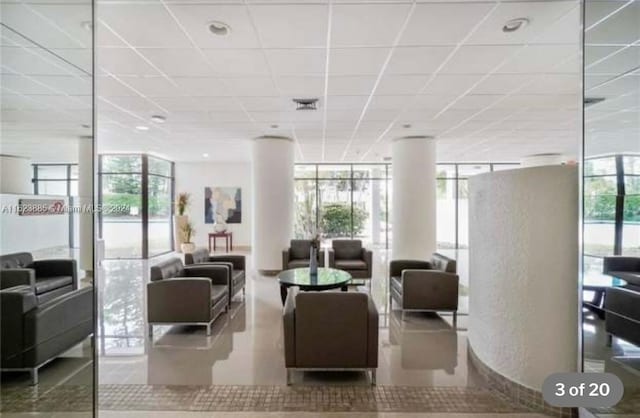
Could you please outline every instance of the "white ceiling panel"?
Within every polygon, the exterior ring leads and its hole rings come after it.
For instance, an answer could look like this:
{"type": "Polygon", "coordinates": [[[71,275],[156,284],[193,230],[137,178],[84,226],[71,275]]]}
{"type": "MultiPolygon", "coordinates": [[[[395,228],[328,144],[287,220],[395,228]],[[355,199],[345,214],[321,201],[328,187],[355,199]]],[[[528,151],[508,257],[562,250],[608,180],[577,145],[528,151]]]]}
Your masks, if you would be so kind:
{"type": "Polygon", "coordinates": [[[430,77],[427,75],[389,75],[383,77],[376,91],[377,94],[384,95],[414,95],[418,93],[430,77]]]}
{"type": "Polygon", "coordinates": [[[447,63],[444,67],[442,71],[448,74],[485,74],[493,71],[499,65],[510,58],[521,47],[517,46],[463,46],[458,51],[447,63]]]}
{"type": "Polygon", "coordinates": [[[146,61],[132,49],[128,48],[104,48],[99,51],[100,57],[99,56],[100,68],[112,74],[119,75],[127,75],[146,76],[159,75],[158,71],[147,61],[146,61]]]}
{"type": "Polygon", "coordinates": [[[358,46],[392,46],[411,9],[410,4],[338,4],[333,6],[331,40],[331,47],[358,46]]]}
{"type": "Polygon", "coordinates": [[[579,51],[577,43],[573,45],[532,45],[523,47],[507,62],[496,71],[496,73],[519,73],[560,72],[560,70],[572,70],[577,73],[579,67],[557,67],[557,64],[569,57],[577,55],[579,51]]]}
{"type": "Polygon", "coordinates": [[[272,49],[266,50],[267,59],[270,67],[264,66],[268,73],[269,69],[275,74],[282,75],[298,75],[302,74],[317,75],[321,75],[325,73],[325,69],[326,53],[324,49],[307,48],[305,49],[272,49]]]}
{"type": "Polygon", "coordinates": [[[388,48],[333,48],[330,54],[330,73],[333,75],[376,75],[380,72],[385,61],[391,50],[388,48]]]}
{"type": "Polygon", "coordinates": [[[258,49],[239,49],[235,50],[229,49],[208,49],[203,51],[204,54],[216,73],[223,76],[242,76],[246,75],[251,76],[264,76],[269,74],[269,69],[262,50],[258,49]]]}
{"type": "Polygon", "coordinates": [[[260,40],[263,47],[268,48],[322,47],[326,45],[328,14],[328,7],[324,5],[301,5],[262,4],[258,5],[251,5],[249,9],[260,40]]]}
{"type": "Polygon", "coordinates": [[[195,49],[161,49],[150,48],[146,49],[139,49],[140,53],[142,54],[164,73],[170,76],[187,77],[196,77],[214,75],[214,69],[208,64],[206,59],[195,49]]]}
{"type": "Polygon", "coordinates": [[[368,95],[371,91],[375,83],[375,77],[371,76],[329,76],[329,95],[368,95]]]}
{"type": "Polygon", "coordinates": [[[386,69],[386,74],[417,74],[434,73],[441,65],[453,50],[452,46],[431,46],[429,47],[399,47],[395,48],[391,59],[386,69]]]}

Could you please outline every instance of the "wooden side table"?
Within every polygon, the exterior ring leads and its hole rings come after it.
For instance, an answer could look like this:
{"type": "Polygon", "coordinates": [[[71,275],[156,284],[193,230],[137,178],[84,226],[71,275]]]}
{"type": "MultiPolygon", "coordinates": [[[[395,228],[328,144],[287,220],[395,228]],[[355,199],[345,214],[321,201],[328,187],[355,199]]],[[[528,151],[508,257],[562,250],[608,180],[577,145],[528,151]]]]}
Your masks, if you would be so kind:
{"type": "Polygon", "coordinates": [[[208,234],[208,242],[209,252],[216,252],[216,238],[225,238],[225,248],[226,252],[233,251],[233,236],[232,232],[224,231],[226,232],[214,232],[208,234]]]}

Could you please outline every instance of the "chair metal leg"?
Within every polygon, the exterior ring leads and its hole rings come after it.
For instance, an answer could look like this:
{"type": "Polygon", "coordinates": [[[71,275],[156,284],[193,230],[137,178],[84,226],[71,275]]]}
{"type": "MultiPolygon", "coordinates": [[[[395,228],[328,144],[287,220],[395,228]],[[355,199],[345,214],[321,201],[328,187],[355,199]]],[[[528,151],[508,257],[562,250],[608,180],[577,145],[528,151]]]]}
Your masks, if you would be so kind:
{"type": "Polygon", "coordinates": [[[39,381],[38,369],[37,368],[33,368],[29,370],[30,376],[30,385],[33,386],[38,385],[39,381]]]}
{"type": "Polygon", "coordinates": [[[206,325],[206,335],[209,336],[211,335],[211,322],[206,325]]]}
{"type": "Polygon", "coordinates": [[[153,338],[153,325],[149,325],[149,339],[152,340],[153,338]]]}
{"type": "Polygon", "coordinates": [[[376,371],[377,370],[373,369],[370,371],[371,377],[371,385],[374,386],[377,384],[377,380],[376,371]]]}
{"type": "Polygon", "coordinates": [[[607,347],[611,347],[612,345],[613,335],[611,334],[607,334],[607,341],[606,343],[607,347]]]}
{"type": "Polygon", "coordinates": [[[292,383],[292,372],[288,367],[286,370],[286,382],[287,386],[290,386],[292,383]]]}
{"type": "Polygon", "coordinates": [[[457,328],[457,311],[454,311],[453,314],[453,327],[456,328],[457,328]]]}

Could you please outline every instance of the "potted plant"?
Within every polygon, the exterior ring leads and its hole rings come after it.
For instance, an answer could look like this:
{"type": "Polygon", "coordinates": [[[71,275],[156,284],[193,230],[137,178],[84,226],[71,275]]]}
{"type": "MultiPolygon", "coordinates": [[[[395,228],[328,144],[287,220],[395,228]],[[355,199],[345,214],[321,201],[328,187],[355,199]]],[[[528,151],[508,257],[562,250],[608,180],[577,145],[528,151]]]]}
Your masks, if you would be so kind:
{"type": "Polygon", "coordinates": [[[175,244],[174,246],[176,251],[181,252],[181,244],[185,242],[185,238],[183,234],[183,230],[185,225],[188,221],[188,216],[186,215],[186,211],[190,203],[190,193],[179,193],[175,202],[176,211],[176,215],[174,215],[174,234],[175,244]]]}
{"type": "Polygon", "coordinates": [[[182,252],[186,254],[191,253],[195,250],[196,246],[192,241],[193,236],[195,236],[195,230],[191,222],[187,221],[183,226],[181,230],[184,240],[181,244],[181,248],[182,252]]]}

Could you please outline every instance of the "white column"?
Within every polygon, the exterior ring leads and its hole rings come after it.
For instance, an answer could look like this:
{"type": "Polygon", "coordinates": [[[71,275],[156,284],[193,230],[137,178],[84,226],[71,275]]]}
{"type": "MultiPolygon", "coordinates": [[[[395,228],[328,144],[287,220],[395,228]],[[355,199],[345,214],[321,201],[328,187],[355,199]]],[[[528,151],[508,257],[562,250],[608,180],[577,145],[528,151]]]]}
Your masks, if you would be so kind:
{"type": "Polygon", "coordinates": [[[256,270],[272,272],[281,270],[282,266],[281,256],[282,250],[288,247],[293,231],[294,211],[294,143],[289,137],[264,136],[255,139],[253,143],[252,156],[252,167],[254,198],[253,205],[253,256],[256,270]]]}
{"type": "Polygon", "coordinates": [[[392,204],[392,223],[393,231],[392,258],[397,259],[428,259],[436,249],[436,150],[435,139],[428,137],[403,137],[392,141],[392,167],[393,171],[392,180],[393,189],[392,204]]]}
{"type": "Polygon", "coordinates": [[[25,157],[4,155],[0,155],[0,193],[9,194],[33,194],[33,186],[32,184],[33,170],[30,159],[25,157]]]}
{"type": "Polygon", "coordinates": [[[84,136],[79,138],[78,149],[78,196],[75,203],[82,209],[77,216],[79,217],[79,267],[89,276],[93,276],[94,262],[94,232],[93,228],[94,224],[94,216],[93,212],[89,210],[93,203],[94,189],[93,191],[94,177],[93,170],[94,164],[93,141],[93,137],[89,136],[84,136]]]}
{"type": "Polygon", "coordinates": [[[470,207],[469,214],[469,274],[470,278],[469,301],[469,343],[480,360],[494,370],[509,379],[536,390],[540,389],[545,378],[551,373],[575,371],[577,364],[579,229],[578,170],[576,166],[561,166],[557,165],[495,172],[473,176],[469,180],[470,207]]]}

